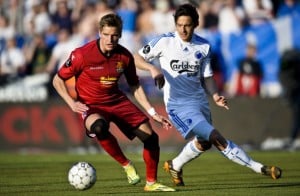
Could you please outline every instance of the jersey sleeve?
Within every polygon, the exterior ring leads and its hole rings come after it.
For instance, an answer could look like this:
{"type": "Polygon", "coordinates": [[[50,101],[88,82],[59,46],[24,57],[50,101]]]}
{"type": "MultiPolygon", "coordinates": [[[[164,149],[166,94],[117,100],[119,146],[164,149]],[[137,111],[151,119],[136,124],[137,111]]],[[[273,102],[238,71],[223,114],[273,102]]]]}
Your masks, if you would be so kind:
{"type": "Polygon", "coordinates": [[[158,37],[151,40],[151,41],[138,51],[139,55],[140,55],[148,62],[150,62],[154,60],[154,59],[159,57],[162,53],[163,46],[162,41],[164,40],[160,39],[164,36],[160,36],[158,37]]]}
{"type": "Polygon", "coordinates": [[[134,59],[132,55],[129,55],[128,64],[128,65],[125,71],[124,72],[125,77],[127,82],[130,86],[134,86],[138,84],[139,84],[139,79],[136,73],[136,68],[134,63],[134,59]]]}
{"type": "Polygon", "coordinates": [[[78,75],[78,73],[80,73],[83,68],[83,62],[84,62],[82,54],[79,51],[75,50],[76,51],[72,51],[69,57],[63,65],[58,71],[58,76],[64,80],[66,80],[74,76],[78,75]]]}
{"type": "Polygon", "coordinates": [[[210,46],[207,53],[207,55],[203,58],[202,63],[203,71],[203,75],[206,79],[206,77],[210,77],[213,76],[213,72],[211,66],[211,55],[210,46]]]}

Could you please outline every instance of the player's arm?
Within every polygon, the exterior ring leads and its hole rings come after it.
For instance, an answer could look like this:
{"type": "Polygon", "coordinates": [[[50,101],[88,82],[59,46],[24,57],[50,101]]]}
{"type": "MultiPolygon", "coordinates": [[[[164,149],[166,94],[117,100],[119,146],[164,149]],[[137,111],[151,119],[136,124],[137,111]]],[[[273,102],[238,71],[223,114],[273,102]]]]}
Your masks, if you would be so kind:
{"type": "Polygon", "coordinates": [[[134,96],[137,101],[148,113],[153,119],[162,124],[163,127],[167,129],[172,126],[169,120],[163,116],[159,115],[151,105],[141,85],[139,83],[138,85],[132,86],[130,86],[130,88],[134,96]]]}
{"type": "Polygon", "coordinates": [[[143,57],[141,55],[137,54],[134,55],[135,64],[137,68],[145,71],[149,71],[151,74],[151,75],[155,82],[155,85],[160,89],[164,86],[165,80],[163,75],[160,69],[153,65],[145,61],[143,57]]]}
{"type": "Polygon", "coordinates": [[[78,113],[82,113],[88,110],[88,107],[84,104],[73,99],[69,93],[66,86],[65,81],[56,74],[53,79],[52,83],[57,92],[64,100],[73,111],[78,113]]]}
{"type": "Polygon", "coordinates": [[[215,103],[219,106],[223,107],[227,109],[229,109],[226,98],[224,96],[220,96],[218,92],[217,86],[215,81],[213,77],[211,75],[210,77],[206,77],[204,80],[205,86],[206,91],[212,96],[215,103]]]}

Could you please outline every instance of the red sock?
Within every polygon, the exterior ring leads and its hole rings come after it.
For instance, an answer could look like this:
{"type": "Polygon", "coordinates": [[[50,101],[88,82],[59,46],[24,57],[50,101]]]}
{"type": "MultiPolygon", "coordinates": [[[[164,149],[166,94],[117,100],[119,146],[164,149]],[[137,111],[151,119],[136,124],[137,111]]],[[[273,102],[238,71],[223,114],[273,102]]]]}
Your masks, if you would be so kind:
{"type": "Polygon", "coordinates": [[[157,171],[159,159],[160,152],[159,148],[158,150],[149,150],[144,148],[143,153],[144,163],[145,161],[146,167],[146,180],[149,182],[155,182],[157,179],[157,171]]]}
{"type": "Polygon", "coordinates": [[[104,139],[98,140],[99,143],[106,152],[118,162],[123,166],[127,165],[129,162],[129,161],[125,156],[122,151],[116,139],[113,135],[109,134],[109,136],[108,137],[104,139]]]}

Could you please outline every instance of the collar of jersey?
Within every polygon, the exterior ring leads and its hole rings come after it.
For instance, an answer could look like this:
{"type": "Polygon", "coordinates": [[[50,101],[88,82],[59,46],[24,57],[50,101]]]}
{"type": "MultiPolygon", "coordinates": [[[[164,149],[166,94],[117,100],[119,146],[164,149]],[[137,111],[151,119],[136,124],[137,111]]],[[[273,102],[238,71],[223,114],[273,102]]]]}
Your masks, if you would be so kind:
{"type": "Polygon", "coordinates": [[[181,39],[177,31],[175,33],[175,37],[179,40],[181,44],[185,46],[192,45],[193,43],[194,37],[194,33],[190,42],[186,42],[181,39]]]}

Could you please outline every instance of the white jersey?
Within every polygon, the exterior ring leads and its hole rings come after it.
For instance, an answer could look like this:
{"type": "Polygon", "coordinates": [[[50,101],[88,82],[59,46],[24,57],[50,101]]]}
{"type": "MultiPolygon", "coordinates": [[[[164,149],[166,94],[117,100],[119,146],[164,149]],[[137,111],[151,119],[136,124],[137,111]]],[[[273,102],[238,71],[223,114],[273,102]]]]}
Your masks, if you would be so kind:
{"type": "MultiPolygon", "coordinates": [[[[166,81],[163,89],[164,91],[164,101],[169,118],[176,128],[183,136],[184,138],[188,138],[192,136],[190,131],[201,121],[206,121],[210,124],[211,122],[209,104],[205,90],[202,85],[204,78],[213,76],[213,73],[210,64],[210,46],[208,41],[199,36],[194,34],[190,42],[183,42],[180,38],[177,32],[173,33],[168,33],[156,38],[151,41],[138,52],[146,61],[151,62],[154,58],[158,58],[166,81]]],[[[200,136],[208,135],[213,128],[209,126],[204,128],[200,136]]],[[[207,136],[202,138],[207,139],[207,136]]]]}
{"type": "Polygon", "coordinates": [[[194,33],[191,42],[183,42],[180,38],[177,32],[162,35],[154,39],[147,45],[140,50],[139,53],[145,60],[149,62],[156,58],[158,58],[164,75],[166,79],[166,82],[164,88],[164,100],[166,107],[181,105],[187,105],[202,104],[207,104],[207,98],[202,85],[203,78],[212,76],[213,74],[210,64],[210,56],[209,58],[210,47],[209,42],[194,33]]]}

